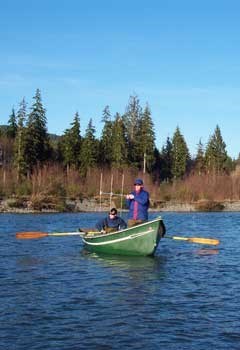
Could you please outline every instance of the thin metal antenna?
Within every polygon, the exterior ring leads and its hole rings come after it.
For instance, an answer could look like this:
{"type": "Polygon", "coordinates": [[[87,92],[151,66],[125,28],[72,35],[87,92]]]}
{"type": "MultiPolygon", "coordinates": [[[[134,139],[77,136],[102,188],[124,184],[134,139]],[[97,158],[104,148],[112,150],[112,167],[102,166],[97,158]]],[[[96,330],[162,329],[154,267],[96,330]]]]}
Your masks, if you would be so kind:
{"type": "Polygon", "coordinates": [[[100,192],[105,195],[110,195],[114,197],[115,196],[121,197],[126,195],[124,194],[122,194],[110,192],[102,192],[104,191],[100,192]]]}
{"type": "Polygon", "coordinates": [[[143,164],[143,174],[145,174],[146,170],[146,154],[144,151],[143,164]]]}
{"type": "Polygon", "coordinates": [[[100,180],[100,211],[102,211],[102,173],[101,171],[100,180]]]}
{"type": "Polygon", "coordinates": [[[122,181],[121,196],[121,214],[122,216],[123,202],[123,196],[124,182],[124,173],[122,173],[122,181]]]}
{"type": "Polygon", "coordinates": [[[112,195],[113,193],[112,194],[113,184],[113,173],[111,176],[111,185],[110,198],[110,211],[111,209],[112,195]]]}

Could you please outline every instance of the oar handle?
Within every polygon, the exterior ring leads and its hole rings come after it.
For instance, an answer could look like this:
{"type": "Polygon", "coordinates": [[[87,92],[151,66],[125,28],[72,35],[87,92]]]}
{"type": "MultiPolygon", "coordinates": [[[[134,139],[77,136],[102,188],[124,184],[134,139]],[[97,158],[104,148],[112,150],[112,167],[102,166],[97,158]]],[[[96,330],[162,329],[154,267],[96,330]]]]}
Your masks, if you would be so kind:
{"type": "Polygon", "coordinates": [[[171,238],[175,240],[182,240],[187,241],[190,239],[186,237],[175,236],[169,237],[171,236],[167,236],[167,238],[171,238]]]}
{"type": "Polygon", "coordinates": [[[48,236],[74,236],[74,235],[78,236],[82,236],[86,234],[85,232],[54,232],[52,233],[48,233],[48,236]]]}

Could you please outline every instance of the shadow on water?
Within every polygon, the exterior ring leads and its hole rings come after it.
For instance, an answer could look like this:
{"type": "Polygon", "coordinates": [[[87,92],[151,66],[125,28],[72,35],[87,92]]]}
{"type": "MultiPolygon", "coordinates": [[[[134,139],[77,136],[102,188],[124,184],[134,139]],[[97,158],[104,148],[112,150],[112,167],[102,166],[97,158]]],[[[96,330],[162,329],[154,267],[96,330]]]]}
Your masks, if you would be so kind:
{"type": "Polygon", "coordinates": [[[166,262],[166,257],[160,256],[150,256],[146,257],[134,256],[126,256],[106,254],[102,254],[90,253],[83,250],[81,253],[82,257],[84,257],[95,264],[95,263],[100,267],[105,268],[109,268],[113,270],[117,270],[119,272],[123,271],[127,272],[132,275],[141,276],[141,278],[147,275],[165,274],[164,273],[166,262]]]}

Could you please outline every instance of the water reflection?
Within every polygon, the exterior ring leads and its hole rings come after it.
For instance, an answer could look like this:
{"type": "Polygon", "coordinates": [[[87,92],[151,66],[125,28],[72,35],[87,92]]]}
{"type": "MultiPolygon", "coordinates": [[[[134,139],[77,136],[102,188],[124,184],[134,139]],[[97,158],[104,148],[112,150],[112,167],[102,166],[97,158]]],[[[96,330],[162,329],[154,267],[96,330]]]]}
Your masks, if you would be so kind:
{"type": "Polygon", "coordinates": [[[92,259],[103,264],[111,266],[116,266],[124,268],[152,268],[153,266],[160,265],[164,264],[164,258],[160,256],[154,256],[156,257],[148,256],[150,257],[132,256],[115,255],[107,254],[103,254],[91,253],[84,250],[83,249],[82,254],[86,256],[87,258],[92,259]]]}
{"type": "Polygon", "coordinates": [[[16,261],[18,266],[25,267],[30,267],[40,265],[43,263],[43,259],[39,259],[39,258],[28,255],[21,257],[16,261]]]}
{"type": "Polygon", "coordinates": [[[197,255],[206,256],[211,255],[215,255],[219,254],[219,249],[213,249],[201,248],[203,249],[198,249],[196,252],[197,255]]]}
{"type": "Polygon", "coordinates": [[[81,254],[85,256],[85,258],[95,263],[99,266],[112,270],[112,272],[116,271],[118,274],[121,272],[127,273],[127,275],[134,279],[140,280],[149,279],[155,279],[157,275],[162,277],[165,273],[166,257],[160,256],[146,257],[113,255],[107,254],[102,254],[90,253],[83,250],[81,254]]]}
{"type": "Polygon", "coordinates": [[[1,306],[1,326],[0,335],[2,348],[23,350],[28,349],[117,349],[121,348],[142,349],[153,349],[164,348],[173,350],[186,349],[239,349],[239,298],[239,282],[240,214],[214,213],[203,214],[163,213],[167,227],[172,227],[173,234],[187,233],[198,237],[200,227],[202,236],[211,236],[221,239],[220,248],[182,243],[171,240],[163,240],[154,257],[134,257],[103,255],[85,253],[79,238],[74,238],[16,241],[14,231],[57,231],[61,229],[73,231],[75,227],[92,225],[96,220],[96,214],[79,214],[40,215],[1,215],[0,226],[0,236],[1,286],[0,290],[1,306]]]}

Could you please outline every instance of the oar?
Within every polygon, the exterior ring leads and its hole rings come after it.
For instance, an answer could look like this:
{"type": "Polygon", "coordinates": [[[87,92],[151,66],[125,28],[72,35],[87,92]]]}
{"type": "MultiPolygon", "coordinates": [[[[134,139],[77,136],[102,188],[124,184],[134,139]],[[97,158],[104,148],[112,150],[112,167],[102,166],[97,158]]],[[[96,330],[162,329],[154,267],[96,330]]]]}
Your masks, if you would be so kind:
{"type": "Polygon", "coordinates": [[[51,236],[83,236],[87,233],[85,232],[55,232],[51,233],[43,232],[38,232],[31,231],[33,232],[20,232],[16,233],[16,238],[19,239],[37,239],[46,237],[51,236]]]}
{"type": "MultiPolygon", "coordinates": [[[[30,231],[32,232],[20,232],[16,233],[16,238],[19,239],[38,239],[51,236],[59,236],[57,237],[66,236],[80,236],[82,237],[88,234],[98,234],[100,233],[95,231],[87,232],[55,232],[51,233],[35,231],[30,231]]],[[[189,237],[169,236],[164,236],[164,238],[167,238],[175,240],[180,240],[187,241],[193,243],[205,244],[212,245],[217,245],[221,242],[217,239],[189,237]]]]}
{"type": "Polygon", "coordinates": [[[187,241],[193,243],[205,244],[212,245],[217,245],[221,242],[217,239],[204,238],[192,237],[188,237],[170,236],[164,236],[164,238],[167,238],[175,240],[180,240],[187,241]]]}

